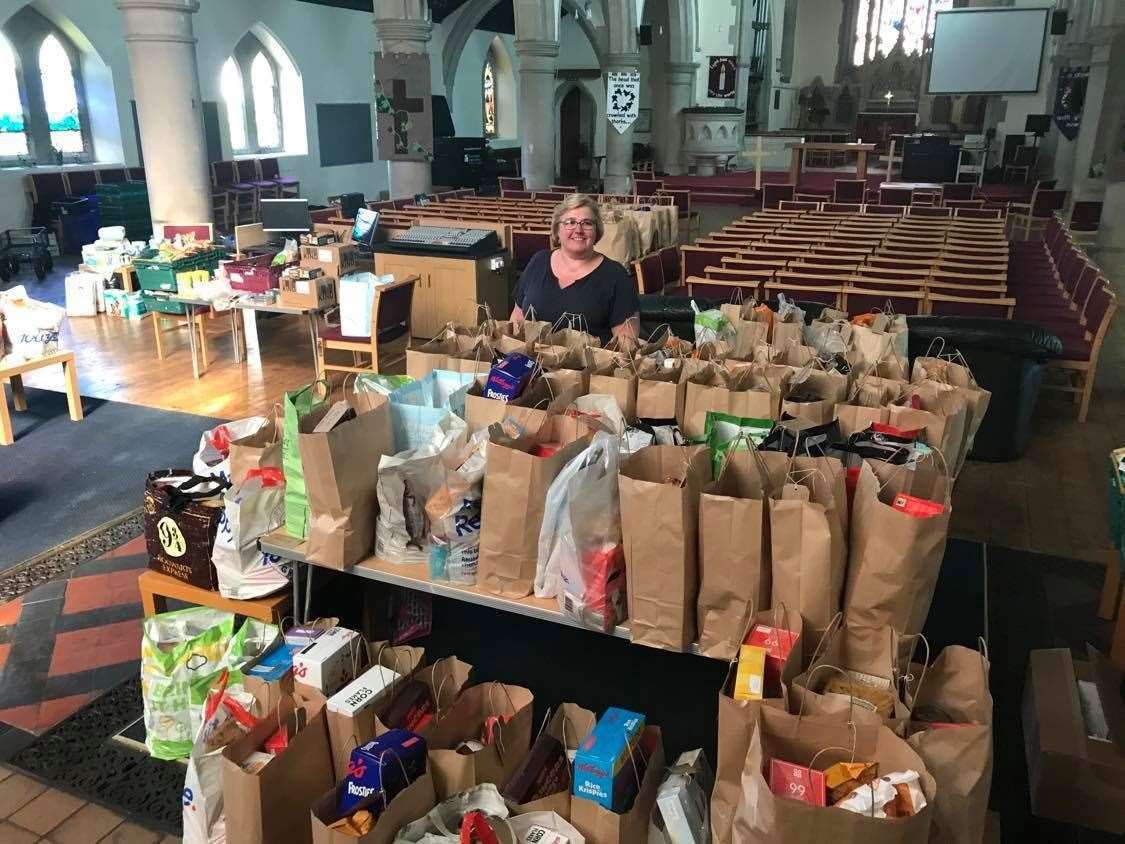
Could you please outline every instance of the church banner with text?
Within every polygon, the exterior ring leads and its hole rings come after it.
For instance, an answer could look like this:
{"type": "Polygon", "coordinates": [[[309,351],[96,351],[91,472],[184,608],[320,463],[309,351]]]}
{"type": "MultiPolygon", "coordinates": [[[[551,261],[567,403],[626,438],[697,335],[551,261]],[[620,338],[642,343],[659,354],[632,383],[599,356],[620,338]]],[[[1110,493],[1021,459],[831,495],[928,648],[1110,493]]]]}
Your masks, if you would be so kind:
{"type": "Polygon", "coordinates": [[[708,98],[729,99],[735,97],[735,88],[737,76],[737,56],[711,56],[709,59],[708,98]]]}
{"type": "Polygon", "coordinates": [[[423,161],[432,159],[433,139],[430,87],[430,62],[427,54],[377,54],[375,56],[375,99],[377,118],[379,159],[393,161],[423,161]]]}
{"type": "Polygon", "coordinates": [[[623,133],[637,120],[639,112],[640,80],[640,71],[608,71],[607,76],[607,119],[619,133],[623,133]]]}
{"type": "Polygon", "coordinates": [[[1089,68],[1088,66],[1072,66],[1060,68],[1059,73],[1053,118],[1061,134],[1069,140],[1074,141],[1079,132],[1084,104],[1089,68]]]}

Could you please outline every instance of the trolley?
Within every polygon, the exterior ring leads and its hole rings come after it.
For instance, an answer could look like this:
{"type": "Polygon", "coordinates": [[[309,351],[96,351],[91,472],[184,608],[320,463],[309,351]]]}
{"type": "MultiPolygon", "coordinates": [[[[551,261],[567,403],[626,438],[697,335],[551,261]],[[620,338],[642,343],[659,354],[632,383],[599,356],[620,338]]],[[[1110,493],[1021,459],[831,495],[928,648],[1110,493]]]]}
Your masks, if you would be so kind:
{"type": "Polygon", "coordinates": [[[54,266],[50,253],[47,229],[42,227],[20,229],[8,229],[0,234],[0,280],[7,282],[11,277],[19,272],[21,262],[30,265],[33,269],[38,280],[42,281],[54,266]]]}

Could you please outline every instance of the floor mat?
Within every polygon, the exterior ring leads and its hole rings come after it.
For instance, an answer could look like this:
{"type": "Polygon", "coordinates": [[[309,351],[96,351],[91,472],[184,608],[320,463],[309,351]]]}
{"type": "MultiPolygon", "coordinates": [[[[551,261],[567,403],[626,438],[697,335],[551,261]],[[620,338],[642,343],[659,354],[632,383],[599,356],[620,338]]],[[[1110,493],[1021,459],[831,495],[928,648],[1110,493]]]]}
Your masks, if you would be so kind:
{"type": "Polygon", "coordinates": [[[5,539],[0,545],[0,571],[62,544],[79,534],[104,524],[140,506],[146,474],[157,468],[189,466],[202,432],[222,420],[83,397],[86,419],[77,423],[70,421],[63,393],[28,388],[28,411],[12,413],[16,444],[0,448],[0,529],[5,539]]]}

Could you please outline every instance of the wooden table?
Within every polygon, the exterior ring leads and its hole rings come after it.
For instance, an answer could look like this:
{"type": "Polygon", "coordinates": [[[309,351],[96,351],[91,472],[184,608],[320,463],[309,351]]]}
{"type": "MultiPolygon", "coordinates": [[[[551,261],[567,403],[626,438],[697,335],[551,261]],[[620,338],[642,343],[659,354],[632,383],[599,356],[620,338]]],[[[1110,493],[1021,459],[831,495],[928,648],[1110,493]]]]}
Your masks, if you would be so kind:
{"type": "Polygon", "coordinates": [[[792,156],[789,182],[795,186],[799,186],[804,162],[804,153],[808,150],[835,152],[854,152],[857,156],[856,179],[866,179],[868,154],[874,152],[876,144],[866,143],[824,143],[802,142],[789,145],[792,152],[792,156]]]}
{"type": "Polygon", "coordinates": [[[286,590],[257,599],[241,600],[226,598],[216,591],[200,588],[152,570],[146,570],[138,577],[138,587],[141,595],[143,611],[146,617],[167,611],[167,598],[196,605],[203,606],[252,618],[268,623],[280,624],[281,619],[288,613],[289,597],[286,590]]]}
{"type": "MultiPolygon", "coordinates": [[[[235,298],[231,303],[232,327],[235,313],[241,313],[242,319],[240,344],[244,353],[248,356],[251,351],[260,356],[256,319],[257,312],[270,313],[305,317],[312,348],[314,371],[317,377],[321,376],[318,353],[319,319],[321,311],[312,308],[281,305],[275,302],[262,302],[247,298],[235,298]]],[[[236,353],[236,360],[241,361],[241,356],[236,353]]]]}
{"type": "MultiPolygon", "coordinates": [[[[18,411],[25,411],[27,406],[22,379],[22,374],[38,369],[59,364],[63,367],[70,418],[74,421],[80,421],[84,418],[79,391],[75,360],[73,352],[60,352],[52,355],[17,364],[0,367],[0,381],[7,380],[11,383],[14,409],[18,411]]],[[[14,441],[13,428],[6,400],[0,395],[0,445],[11,445],[14,441]]]]}

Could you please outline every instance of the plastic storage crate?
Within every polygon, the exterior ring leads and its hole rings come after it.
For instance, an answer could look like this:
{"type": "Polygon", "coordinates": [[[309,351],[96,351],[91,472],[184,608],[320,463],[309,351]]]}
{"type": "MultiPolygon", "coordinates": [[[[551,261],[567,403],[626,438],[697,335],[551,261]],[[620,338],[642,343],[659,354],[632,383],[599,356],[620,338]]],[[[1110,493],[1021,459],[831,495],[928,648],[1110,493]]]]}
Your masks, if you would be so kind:
{"type": "MultiPolygon", "coordinates": [[[[220,260],[226,256],[222,249],[212,248],[172,262],[159,261],[150,256],[158,254],[154,251],[145,254],[150,257],[133,258],[133,264],[141,290],[150,294],[156,291],[175,294],[178,289],[176,275],[181,272],[201,269],[213,272],[217,267],[220,260]]],[[[169,302],[158,297],[146,295],[146,303],[149,310],[172,314],[184,314],[187,308],[181,303],[169,302]]]]}
{"type": "Polygon", "coordinates": [[[262,293],[279,287],[281,273],[285,268],[297,265],[296,261],[276,266],[272,265],[274,255],[267,254],[230,262],[226,266],[226,272],[232,289],[247,292],[262,293]]]}

